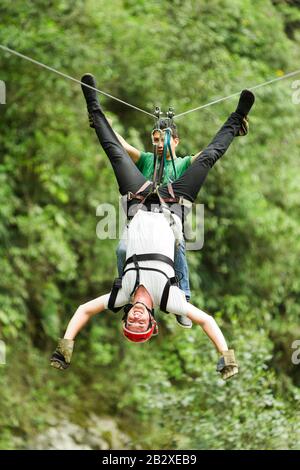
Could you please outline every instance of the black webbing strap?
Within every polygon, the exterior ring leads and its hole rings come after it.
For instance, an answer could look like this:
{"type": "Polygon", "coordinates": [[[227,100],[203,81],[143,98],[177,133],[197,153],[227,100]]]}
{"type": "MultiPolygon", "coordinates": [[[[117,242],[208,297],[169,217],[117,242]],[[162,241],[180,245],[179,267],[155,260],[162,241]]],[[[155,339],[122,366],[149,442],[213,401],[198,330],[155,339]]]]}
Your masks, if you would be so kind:
{"type": "Polygon", "coordinates": [[[175,196],[173,188],[171,183],[169,182],[167,186],[169,194],[170,194],[173,199],[175,199],[175,196]]]}
{"type": "Polygon", "coordinates": [[[112,311],[114,312],[118,312],[122,307],[115,308],[114,306],[115,304],[118,293],[122,286],[122,278],[116,278],[113,283],[112,289],[111,292],[108,303],[108,308],[112,311]]]}
{"type": "Polygon", "coordinates": [[[145,196],[141,196],[140,193],[142,193],[148,186],[152,184],[152,182],[148,180],[147,179],[139,189],[138,189],[136,193],[129,191],[127,195],[127,198],[130,202],[130,200],[135,199],[141,200],[145,199],[145,196]]]}
{"type": "MultiPolygon", "coordinates": [[[[132,258],[132,262],[134,263],[135,267],[136,275],[136,279],[135,284],[131,292],[130,296],[132,296],[135,291],[135,290],[140,284],[140,267],[139,267],[137,255],[134,254],[131,258],[132,258]]],[[[123,274],[124,276],[124,271],[126,264],[126,262],[123,269],[123,274]]]]}
{"type": "Polygon", "coordinates": [[[168,301],[170,288],[172,285],[176,285],[178,284],[176,276],[171,278],[169,278],[165,285],[161,299],[160,306],[160,310],[166,313],[168,313],[167,310],[166,311],[168,301]]]}
{"type": "Polygon", "coordinates": [[[153,181],[153,187],[156,187],[157,183],[157,164],[158,156],[157,147],[155,144],[154,149],[154,167],[152,183],[153,181]]]}
{"type": "Polygon", "coordinates": [[[127,259],[125,263],[124,268],[130,263],[135,262],[133,257],[136,257],[136,261],[160,261],[165,263],[169,265],[173,268],[174,268],[174,261],[170,258],[162,254],[158,253],[148,253],[150,254],[145,254],[135,255],[127,259]]]}
{"type": "MultiPolygon", "coordinates": [[[[139,270],[155,272],[158,272],[163,275],[168,279],[169,279],[168,275],[163,271],[155,268],[151,268],[141,267],[139,265],[139,270]]],[[[136,271],[136,268],[134,267],[132,268],[128,268],[124,271],[123,276],[128,272],[131,271],[136,271]]]]}

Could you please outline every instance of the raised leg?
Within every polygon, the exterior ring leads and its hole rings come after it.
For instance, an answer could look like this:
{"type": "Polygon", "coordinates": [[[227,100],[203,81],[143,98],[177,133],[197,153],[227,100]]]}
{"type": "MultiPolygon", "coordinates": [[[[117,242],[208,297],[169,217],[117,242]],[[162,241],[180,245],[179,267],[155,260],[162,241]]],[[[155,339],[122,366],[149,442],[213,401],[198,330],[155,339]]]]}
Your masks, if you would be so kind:
{"type": "MultiPolygon", "coordinates": [[[[95,130],[100,143],[109,158],[119,185],[119,192],[123,195],[130,191],[135,193],[146,181],[146,179],[136,166],[120,143],[105,116],[99,104],[97,93],[92,89],[82,85],[82,90],[85,97],[90,119],[95,130]]],[[[82,82],[92,87],[96,88],[96,83],[94,78],[91,74],[87,74],[82,77],[82,82]]]]}
{"type": "MultiPolygon", "coordinates": [[[[223,156],[237,134],[239,132],[243,118],[240,114],[232,113],[225,123],[218,132],[212,141],[198,157],[194,162],[180,178],[171,184],[175,195],[176,196],[182,196],[191,201],[194,202],[204,182],[209,171],[217,161],[219,159],[223,156]]],[[[160,195],[164,198],[169,196],[167,185],[163,185],[159,190],[160,195]]]]}

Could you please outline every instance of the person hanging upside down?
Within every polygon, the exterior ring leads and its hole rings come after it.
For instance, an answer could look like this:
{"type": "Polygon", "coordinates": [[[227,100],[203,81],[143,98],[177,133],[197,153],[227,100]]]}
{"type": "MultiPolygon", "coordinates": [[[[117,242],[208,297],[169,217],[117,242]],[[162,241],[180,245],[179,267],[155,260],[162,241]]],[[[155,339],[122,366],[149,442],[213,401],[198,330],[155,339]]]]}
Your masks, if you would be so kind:
{"type": "MultiPolygon", "coordinates": [[[[176,154],[176,150],[180,142],[178,131],[176,124],[168,119],[159,119],[159,129],[163,130],[167,128],[171,128],[170,144],[172,156],[168,148],[164,170],[162,177],[162,183],[167,184],[176,180],[185,172],[201,153],[200,151],[194,155],[189,155],[179,159],[176,154]]],[[[153,153],[141,151],[131,145],[119,134],[114,130],[118,139],[132,160],[147,180],[152,180],[154,175],[154,164],[155,158],[153,153]]],[[[176,276],[179,278],[179,288],[184,291],[187,301],[191,300],[191,294],[189,278],[189,270],[186,255],[186,249],[184,235],[176,246],[174,263],[176,276]]],[[[125,234],[122,236],[116,249],[118,273],[121,278],[126,258],[126,251],[127,247],[126,240],[126,229],[125,234]]],[[[152,138],[153,144],[157,146],[158,159],[163,159],[164,141],[155,124],[152,133],[152,138]]],[[[185,316],[176,315],[177,324],[184,328],[191,328],[192,324],[191,320],[185,316]]],[[[239,135],[246,135],[248,132],[248,122],[245,115],[239,131],[239,135]]],[[[92,115],[89,115],[90,125],[94,127],[92,115]]],[[[108,121],[112,126],[112,121],[108,121]]]]}
{"type": "MultiPolygon", "coordinates": [[[[147,341],[154,335],[158,334],[158,326],[154,316],[154,308],[158,307],[164,312],[188,317],[194,323],[199,324],[215,346],[220,356],[217,365],[217,370],[225,380],[237,374],[238,368],[233,349],[229,349],[222,333],[214,318],[188,302],[184,293],[178,286],[174,268],[174,259],[175,247],[182,232],[182,200],[193,204],[202,186],[209,171],[219,158],[223,156],[233,140],[239,134],[244,119],[249,112],[254,102],[254,95],[248,90],[242,91],[236,111],[232,113],[211,142],[186,171],[183,175],[171,184],[160,186],[154,194],[151,182],[147,181],[123,148],[112,129],[101,108],[95,91],[84,86],[82,88],[97,136],[111,163],[118,183],[121,195],[128,195],[128,208],[132,218],[128,228],[127,241],[126,260],[122,276],[116,279],[110,292],[79,306],[69,323],[63,339],[59,340],[57,347],[51,358],[51,365],[61,370],[66,369],[70,364],[76,336],[92,317],[108,308],[115,312],[124,309],[123,324],[123,334],[128,340],[139,343],[147,341]],[[159,205],[161,212],[152,212],[153,202],[159,205]]],[[[94,78],[87,73],[81,81],[96,88],[94,78]]]]}
{"type": "MultiPolygon", "coordinates": [[[[174,181],[182,175],[196,158],[197,155],[180,158],[176,157],[176,149],[180,141],[176,124],[172,121],[171,125],[167,119],[160,119],[159,124],[160,131],[170,127],[171,131],[170,145],[172,153],[172,159],[169,150],[167,150],[165,166],[162,176],[162,183],[166,184],[174,181]]],[[[126,142],[123,137],[114,131],[123,147],[138,168],[147,180],[152,180],[154,175],[154,154],[150,152],[142,152],[126,142]]],[[[179,288],[184,291],[187,301],[189,301],[191,297],[189,278],[189,271],[186,256],[185,240],[183,236],[176,247],[174,264],[176,276],[179,278],[179,288]]],[[[121,277],[124,264],[126,260],[126,248],[127,250],[126,236],[122,235],[116,250],[118,272],[121,277]]],[[[157,146],[158,159],[163,159],[164,140],[155,125],[152,134],[153,143],[157,146]]],[[[192,328],[192,322],[188,317],[184,316],[176,315],[177,324],[184,328],[192,328]]]]}

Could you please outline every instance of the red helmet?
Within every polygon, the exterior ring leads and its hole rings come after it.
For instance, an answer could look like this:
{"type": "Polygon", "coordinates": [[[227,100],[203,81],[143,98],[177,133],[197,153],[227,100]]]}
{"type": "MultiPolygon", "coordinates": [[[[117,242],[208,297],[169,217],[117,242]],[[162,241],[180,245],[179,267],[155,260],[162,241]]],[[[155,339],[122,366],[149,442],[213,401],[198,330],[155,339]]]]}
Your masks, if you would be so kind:
{"type": "MultiPolygon", "coordinates": [[[[126,338],[131,341],[140,343],[148,341],[152,336],[158,334],[158,327],[153,315],[154,312],[149,309],[145,304],[143,304],[147,309],[149,313],[149,325],[147,330],[143,332],[134,332],[130,330],[126,327],[127,314],[134,304],[129,304],[124,308],[125,314],[123,320],[123,333],[126,338]]],[[[143,303],[141,302],[135,302],[138,303],[143,303]]]]}

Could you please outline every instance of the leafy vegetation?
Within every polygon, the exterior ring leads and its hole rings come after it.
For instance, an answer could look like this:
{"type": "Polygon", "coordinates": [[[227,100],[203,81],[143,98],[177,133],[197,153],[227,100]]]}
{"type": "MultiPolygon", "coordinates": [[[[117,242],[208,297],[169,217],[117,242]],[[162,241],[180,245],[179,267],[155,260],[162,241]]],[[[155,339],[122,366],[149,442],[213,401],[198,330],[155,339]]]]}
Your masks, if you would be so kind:
{"type": "MultiPolygon", "coordinates": [[[[64,375],[49,369],[48,358],[77,305],[108,291],[116,271],[115,240],[98,240],[96,208],[102,202],[118,205],[118,189],[106,157],[88,125],[84,103],[79,86],[0,49],[1,78],[7,85],[7,105],[1,105],[0,162],[0,338],[7,344],[7,365],[0,365],[0,448],[26,448],[29,437],[47,427],[51,417],[60,409],[81,423],[89,411],[113,415],[132,438],[132,448],[253,449],[299,449],[299,366],[291,364],[292,342],[299,338],[300,268],[299,150],[300,146],[299,107],[292,102],[291,79],[257,90],[257,100],[250,119],[250,136],[237,140],[209,176],[197,201],[205,204],[205,242],[203,250],[188,253],[194,303],[215,316],[237,354],[242,371],[237,379],[225,384],[215,374],[216,353],[199,328],[183,332],[168,315],[160,315],[160,336],[142,347],[123,341],[117,316],[107,312],[89,325],[77,340],[72,367],[64,375]]],[[[179,113],[299,68],[299,1],[271,0],[147,1],[62,0],[26,2],[2,0],[0,8],[0,43],[79,79],[88,70],[97,76],[99,88],[151,112],[158,103],[165,109],[172,104],[179,113]]],[[[181,138],[179,155],[195,153],[205,146],[236,103],[234,98],[177,120],[181,138]]],[[[150,149],[151,119],[107,98],[100,98],[118,131],[136,147],[150,149]]]]}

